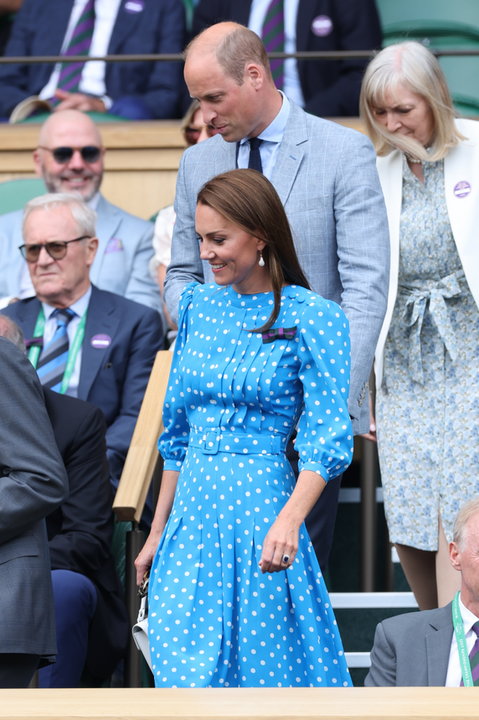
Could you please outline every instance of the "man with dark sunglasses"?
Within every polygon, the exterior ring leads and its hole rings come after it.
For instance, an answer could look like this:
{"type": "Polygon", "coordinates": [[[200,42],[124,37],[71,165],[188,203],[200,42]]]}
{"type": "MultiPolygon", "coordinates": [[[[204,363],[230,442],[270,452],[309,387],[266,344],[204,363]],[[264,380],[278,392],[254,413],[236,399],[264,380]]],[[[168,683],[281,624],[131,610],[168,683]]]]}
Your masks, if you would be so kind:
{"type": "MultiPolygon", "coordinates": [[[[75,110],[66,110],[51,115],[42,126],[37,147],[34,151],[33,158],[36,172],[43,180],[49,192],[77,192],[97,214],[98,251],[91,270],[91,279],[99,288],[119,294],[162,312],[159,290],[149,271],[149,262],[153,252],[152,242],[153,232],[152,223],[134,216],[107,201],[100,192],[103,176],[105,151],[98,128],[86,114],[75,110]]],[[[0,278],[0,298],[5,298],[3,306],[12,298],[22,298],[34,295],[27,269],[18,250],[22,242],[22,211],[17,211],[0,216],[0,264],[2,271],[0,278]]]]}

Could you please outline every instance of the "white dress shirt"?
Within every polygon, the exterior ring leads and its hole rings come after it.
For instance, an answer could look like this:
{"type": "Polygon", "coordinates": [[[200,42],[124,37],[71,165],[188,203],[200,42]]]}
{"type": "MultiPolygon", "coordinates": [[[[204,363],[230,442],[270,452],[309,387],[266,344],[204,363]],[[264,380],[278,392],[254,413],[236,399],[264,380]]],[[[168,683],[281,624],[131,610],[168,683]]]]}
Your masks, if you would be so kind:
{"type": "MultiPolygon", "coordinates": [[[[95,23],[89,55],[94,56],[103,56],[107,55],[111,36],[120,5],[121,0],[95,0],[95,23]]],[[[106,65],[105,61],[92,61],[85,64],[79,88],[80,92],[102,98],[107,110],[111,107],[112,101],[106,95],[105,75],[106,65]]],[[[63,42],[61,52],[67,47],[77,21],[86,5],[87,0],[75,0],[63,42]]],[[[61,64],[57,62],[47,84],[39,94],[40,98],[45,99],[53,97],[56,90],[61,69],[61,64]]]]}
{"type": "MultiPolygon", "coordinates": [[[[302,92],[296,59],[292,58],[284,61],[284,85],[283,90],[288,97],[299,106],[304,107],[304,97],[302,92]]],[[[296,26],[299,0],[284,0],[284,19],[285,41],[284,51],[288,53],[292,53],[296,52],[296,26]]],[[[264,20],[270,0],[253,0],[251,7],[248,25],[249,28],[261,37],[261,33],[264,20]]]]}

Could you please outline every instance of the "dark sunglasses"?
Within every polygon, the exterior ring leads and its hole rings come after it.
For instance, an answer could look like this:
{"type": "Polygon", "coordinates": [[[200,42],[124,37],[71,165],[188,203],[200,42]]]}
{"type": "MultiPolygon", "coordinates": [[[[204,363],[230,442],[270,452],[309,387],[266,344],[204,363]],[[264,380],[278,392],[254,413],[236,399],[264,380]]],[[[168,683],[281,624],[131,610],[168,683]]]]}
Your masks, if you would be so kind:
{"type": "Polygon", "coordinates": [[[66,256],[68,244],[89,238],[90,236],[85,235],[74,239],[66,241],[54,241],[41,244],[24,244],[18,247],[22,255],[27,262],[32,263],[37,262],[42,248],[44,248],[50,257],[55,260],[60,260],[66,256]]]}
{"type": "Polygon", "coordinates": [[[60,164],[64,164],[70,161],[75,151],[79,151],[83,160],[88,163],[96,162],[99,158],[101,153],[101,148],[92,145],[81,147],[73,147],[63,146],[52,149],[44,146],[39,146],[39,149],[45,150],[51,152],[55,161],[60,164]]]}

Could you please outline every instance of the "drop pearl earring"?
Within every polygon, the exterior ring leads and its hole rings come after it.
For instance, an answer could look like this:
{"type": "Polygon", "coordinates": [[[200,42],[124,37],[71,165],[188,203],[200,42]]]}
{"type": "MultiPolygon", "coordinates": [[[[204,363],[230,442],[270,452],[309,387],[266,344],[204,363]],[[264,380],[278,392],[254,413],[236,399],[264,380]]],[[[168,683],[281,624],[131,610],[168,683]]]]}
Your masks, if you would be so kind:
{"type": "Polygon", "coordinates": [[[263,267],[265,266],[265,262],[262,254],[260,251],[260,256],[258,261],[258,265],[261,267],[263,267]]]}

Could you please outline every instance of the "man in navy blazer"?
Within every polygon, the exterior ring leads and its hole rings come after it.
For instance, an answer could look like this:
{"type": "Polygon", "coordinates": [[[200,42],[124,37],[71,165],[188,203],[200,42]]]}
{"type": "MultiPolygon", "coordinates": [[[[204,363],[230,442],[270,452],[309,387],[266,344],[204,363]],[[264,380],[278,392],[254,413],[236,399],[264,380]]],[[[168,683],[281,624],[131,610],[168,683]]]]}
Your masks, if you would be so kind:
{"type": "Polygon", "coordinates": [[[0,416],[2,420],[2,430],[0,434],[0,474],[1,496],[0,531],[0,688],[27,687],[39,663],[52,661],[56,652],[54,616],[49,557],[44,518],[62,502],[67,492],[67,480],[64,466],[56,445],[51,426],[45,408],[41,386],[27,359],[9,340],[0,337],[0,416]]]}
{"type": "Polygon", "coordinates": [[[36,296],[10,305],[1,311],[20,326],[27,340],[34,340],[29,356],[36,365],[39,355],[38,349],[52,338],[56,330],[55,309],[69,307],[76,314],[67,326],[71,353],[75,350],[65,392],[86,400],[103,410],[107,423],[107,452],[113,484],[118,482],[157,350],[163,346],[164,329],[160,315],[155,311],[111,293],[99,290],[90,283],[89,272],[98,244],[95,232],[93,211],[76,196],[58,193],[36,198],[26,205],[24,225],[25,250],[36,296]]]}
{"type": "MultiPolygon", "coordinates": [[[[97,92],[97,84],[82,86],[74,93],[58,93],[62,100],[56,109],[74,108],[86,111],[107,112],[130,119],[176,118],[181,78],[181,62],[148,62],[106,63],[97,80],[104,85],[104,92],[97,92]]],[[[97,0],[95,9],[99,32],[94,32],[90,55],[161,53],[178,53],[182,51],[185,33],[185,20],[183,3],[178,0],[97,0]],[[105,39],[109,34],[109,42],[105,46],[105,39]]],[[[73,0],[25,0],[15,19],[4,55],[13,57],[59,55],[64,44],[71,17],[81,3],[73,0]]],[[[0,116],[7,118],[17,104],[29,96],[40,94],[50,81],[55,66],[48,64],[13,64],[0,66],[0,116]]],[[[56,83],[52,79],[52,93],[47,92],[47,100],[55,94],[56,83]]]]}
{"type": "MultiPolygon", "coordinates": [[[[295,23],[295,44],[293,48],[296,52],[344,50],[348,51],[380,49],[382,39],[380,23],[375,0],[298,0],[295,23]]],[[[300,60],[295,64],[299,78],[299,83],[304,102],[303,106],[306,111],[324,117],[358,116],[358,105],[361,82],[367,59],[351,58],[346,60],[300,60]]],[[[231,20],[247,26],[256,31],[260,29],[251,25],[253,0],[200,0],[194,12],[193,31],[195,35],[207,27],[220,21],[231,20]]],[[[263,5],[266,12],[269,0],[264,0],[263,5]]],[[[285,16],[289,1],[285,0],[285,16]]]]}
{"type": "MultiPolygon", "coordinates": [[[[102,289],[114,292],[148,306],[161,310],[161,303],[158,285],[150,275],[149,263],[153,253],[152,239],[154,227],[152,223],[135,216],[110,203],[101,193],[105,152],[100,132],[89,116],[77,110],[67,110],[50,115],[40,129],[38,144],[33,153],[33,162],[37,175],[43,179],[48,192],[77,192],[97,213],[96,229],[99,245],[90,273],[91,281],[102,289]],[[56,157],[56,151],[59,147],[63,151],[71,151],[64,159],[56,157]]],[[[18,249],[23,242],[22,231],[23,212],[20,210],[0,215],[0,307],[12,298],[21,299],[34,294],[26,265],[18,249]]]]}

